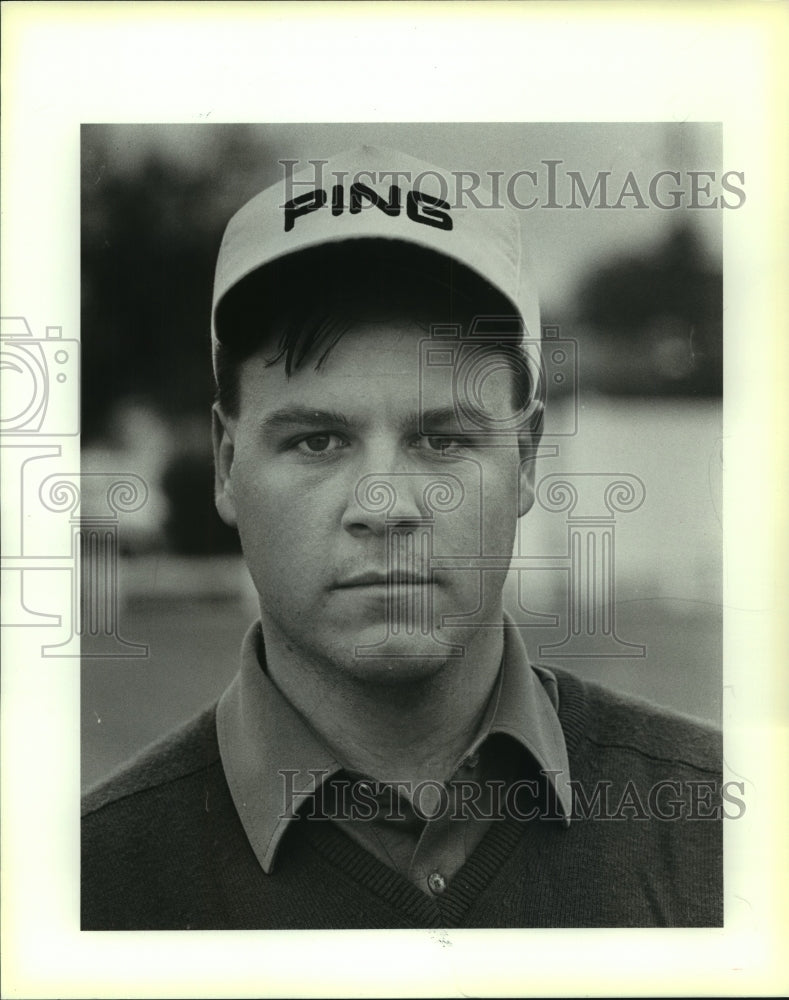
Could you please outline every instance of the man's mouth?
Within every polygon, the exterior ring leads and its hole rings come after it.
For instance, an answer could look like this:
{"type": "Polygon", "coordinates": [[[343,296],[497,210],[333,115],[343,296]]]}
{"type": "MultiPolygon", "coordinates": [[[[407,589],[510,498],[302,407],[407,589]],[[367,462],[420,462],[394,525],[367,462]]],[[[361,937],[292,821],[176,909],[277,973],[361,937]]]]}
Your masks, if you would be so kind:
{"type": "Polygon", "coordinates": [[[334,585],[335,589],[349,589],[367,587],[388,587],[393,588],[407,586],[426,586],[435,582],[431,575],[407,572],[388,572],[368,571],[343,578],[334,585]]]}

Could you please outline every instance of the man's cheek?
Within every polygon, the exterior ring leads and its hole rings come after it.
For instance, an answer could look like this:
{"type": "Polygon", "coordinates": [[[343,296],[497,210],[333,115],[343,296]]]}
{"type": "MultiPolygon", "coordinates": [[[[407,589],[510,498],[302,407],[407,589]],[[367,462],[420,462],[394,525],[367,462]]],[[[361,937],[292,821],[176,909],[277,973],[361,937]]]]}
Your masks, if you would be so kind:
{"type": "Polygon", "coordinates": [[[517,524],[518,498],[518,481],[515,463],[480,463],[477,469],[476,481],[466,482],[466,495],[455,526],[458,535],[463,538],[464,548],[469,551],[473,550],[481,554],[511,554],[517,524]]]}

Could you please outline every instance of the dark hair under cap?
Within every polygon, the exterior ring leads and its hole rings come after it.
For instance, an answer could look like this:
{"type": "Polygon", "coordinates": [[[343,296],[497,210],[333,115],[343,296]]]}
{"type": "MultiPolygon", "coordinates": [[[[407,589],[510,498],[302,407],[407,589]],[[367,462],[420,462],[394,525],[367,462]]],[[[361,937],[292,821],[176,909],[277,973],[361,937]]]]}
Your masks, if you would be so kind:
{"type": "MultiPolygon", "coordinates": [[[[250,274],[231,289],[218,304],[215,319],[217,342],[216,366],[219,404],[228,415],[237,415],[239,406],[238,367],[249,357],[266,347],[270,348],[269,364],[283,362],[288,376],[312,359],[318,369],[351,325],[361,319],[381,319],[410,315],[423,322],[428,333],[430,324],[458,324],[465,328],[478,316],[497,317],[497,339],[490,344],[519,345],[523,334],[522,323],[510,301],[476,274],[453,260],[395,241],[352,240],[340,245],[312,248],[274,262],[250,274]]],[[[522,387],[519,397],[532,388],[522,387]]]]}

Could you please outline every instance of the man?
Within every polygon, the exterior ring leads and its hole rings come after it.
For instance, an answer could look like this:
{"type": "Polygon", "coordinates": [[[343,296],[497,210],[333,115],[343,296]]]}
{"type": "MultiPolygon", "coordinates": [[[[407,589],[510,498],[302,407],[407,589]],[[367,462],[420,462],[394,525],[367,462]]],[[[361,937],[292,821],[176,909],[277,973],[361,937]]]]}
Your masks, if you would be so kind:
{"type": "Polygon", "coordinates": [[[256,196],[229,223],[217,263],[212,326],[218,393],[214,422],[217,508],[237,530],[259,598],[260,618],[244,639],[240,672],[217,705],[86,797],[83,815],[83,928],[320,928],[718,925],[722,923],[720,739],[701,725],[528,662],[518,631],[503,612],[502,593],[519,518],[531,509],[542,412],[539,364],[534,361],[540,326],[532,273],[523,256],[517,213],[453,197],[451,174],[398,153],[364,147],[296,175],[256,196]]]}

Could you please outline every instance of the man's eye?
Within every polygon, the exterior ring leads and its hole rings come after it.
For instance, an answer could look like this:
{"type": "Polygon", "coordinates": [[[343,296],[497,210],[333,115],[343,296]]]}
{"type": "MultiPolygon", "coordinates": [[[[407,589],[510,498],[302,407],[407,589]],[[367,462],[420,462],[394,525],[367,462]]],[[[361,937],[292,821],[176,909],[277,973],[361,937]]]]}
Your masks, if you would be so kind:
{"type": "Polygon", "coordinates": [[[296,442],[296,450],[302,454],[315,455],[330,453],[346,446],[346,442],[337,435],[328,433],[322,433],[308,436],[296,442]]]}
{"type": "Polygon", "coordinates": [[[440,453],[447,451],[451,452],[458,449],[469,445],[469,439],[465,437],[449,435],[428,435],[421,439],[425,442],[428,450],[440,453]]]}

